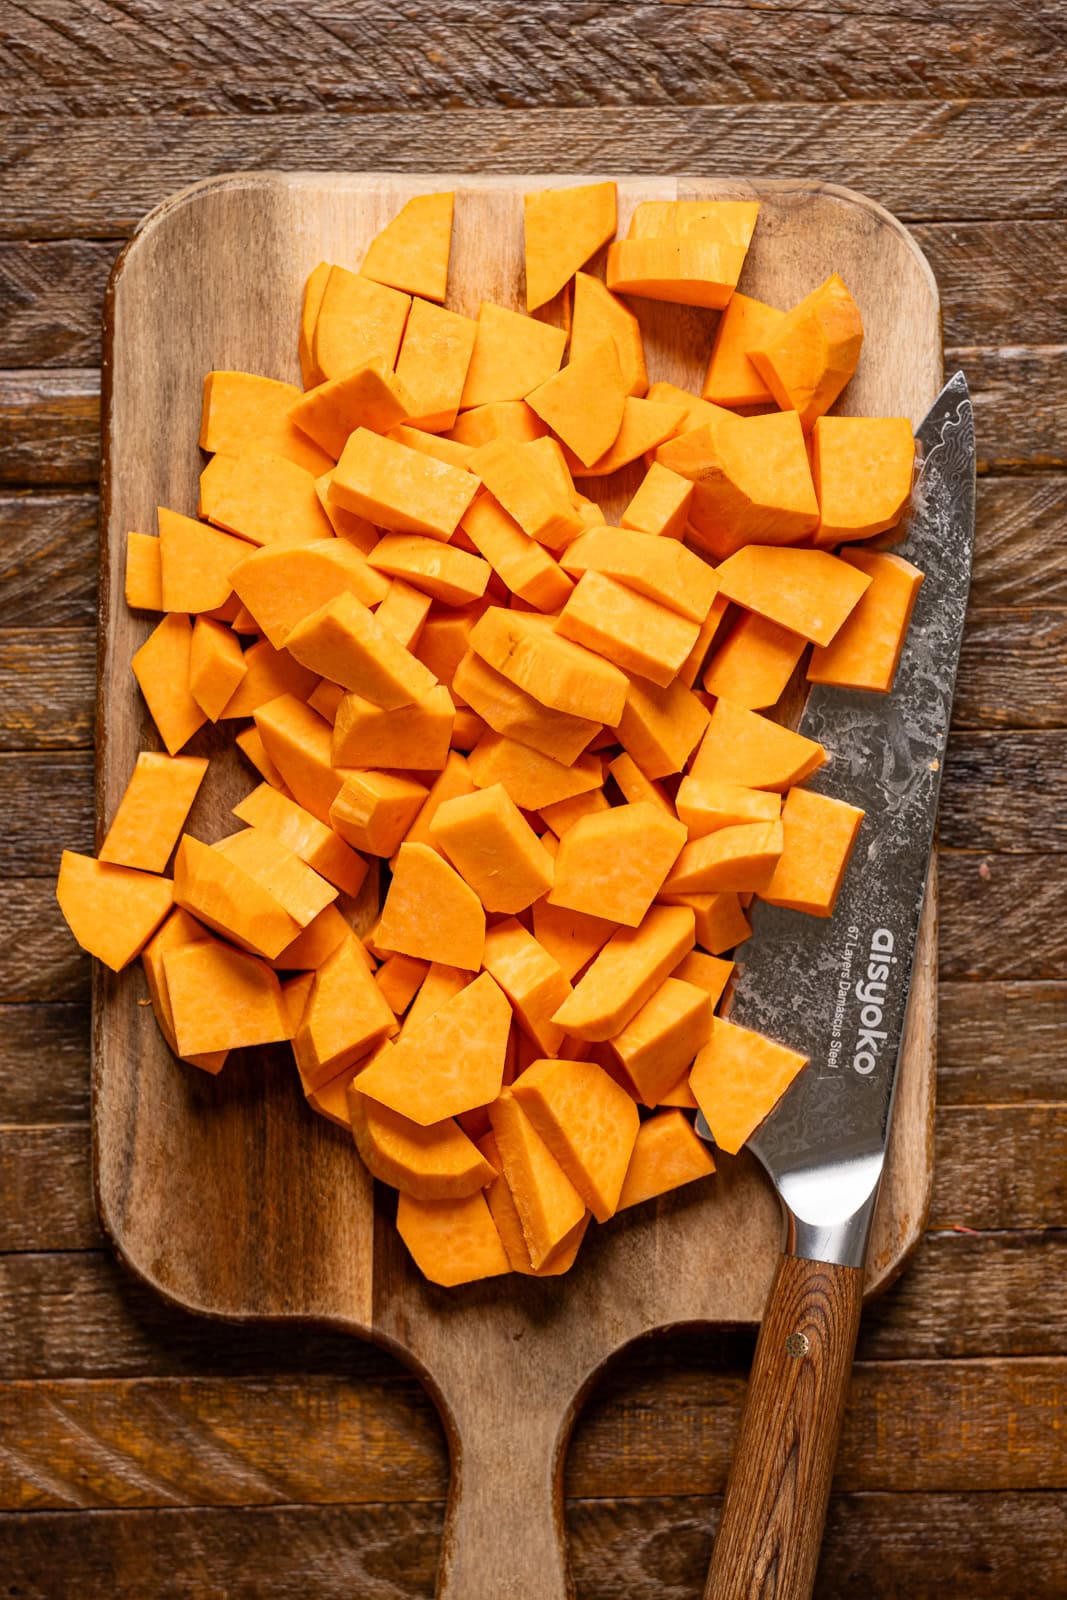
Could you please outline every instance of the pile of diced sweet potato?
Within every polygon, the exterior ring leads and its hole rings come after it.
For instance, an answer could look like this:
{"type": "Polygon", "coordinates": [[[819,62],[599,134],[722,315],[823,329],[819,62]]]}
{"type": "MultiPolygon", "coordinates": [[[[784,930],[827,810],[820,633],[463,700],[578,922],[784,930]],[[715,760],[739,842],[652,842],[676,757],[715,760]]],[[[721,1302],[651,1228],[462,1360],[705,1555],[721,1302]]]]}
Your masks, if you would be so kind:
{"type": "Polygon", "coordinates": [[[165,753],[143,752],[97,858],[64,854],[59,902],[78,941],[116,971],[140,955],[158,1024],[177,1057],[217,1074],[230,1050],[290,1040],[309,1105],[347,1128],[373,1176],[399,1189],[398,1228],[425,1276],[448,1285],[512,1270],[546,1276],[569,1268],[588,1224],[715,1171],[690,1116],[700,1106],[722,1151],[737,1152],[805,1062],[794,1050],[715,1017],[752,898],[828,917],[864,813],[803,785],[829,752],[768,716],[805,662],[808,680],[878,692],[890,689],[921,574],[887,550],[855,546],[897,524],[911,492],[914,441],[908,420],[827,415],[861,358],[861,314],[836,275],[791,308],[775,309],[735,291],[760,210],[756,202],[644,202],[617,243],[614,183],[531,193],[525,207],[526,286],[529,315],[484,302],[476,319],[445,309],[454,197],[418,196],[373,241],[358,271],[324,262],[309,275],[298,325],[303,387],[243,372],[210,372],[204,384],[199,515],[160,508],[158,534],[129,533],[126,600],[162,617],[131,662],[165,753]],[[622,295],[719,311],[703,396],[649,379],[638,320],[622,295]],[[237,831],[208,843],[182,831],[209,761],[181,751],[205,724],[226,721],[262,781],[234,809],[237,831]],[[615,528],[597,505],[601,479],[643,458],[646,470],[615,528]],[[386,867],[378,921],[360,938],[350,908],[375,857],[386,867]],[[607,243],[606,283],[582,268],[607,243]]]}

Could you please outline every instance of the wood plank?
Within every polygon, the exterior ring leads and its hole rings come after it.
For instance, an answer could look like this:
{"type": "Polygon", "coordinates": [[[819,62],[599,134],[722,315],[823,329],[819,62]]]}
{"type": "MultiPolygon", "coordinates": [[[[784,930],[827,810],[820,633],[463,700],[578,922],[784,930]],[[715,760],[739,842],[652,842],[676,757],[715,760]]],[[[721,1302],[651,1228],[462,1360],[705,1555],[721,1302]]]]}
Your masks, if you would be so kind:
{"type": "Polygon", "coordinates": [[[0,882],[0,1000],[5,1002],[60,1001],[88,1002],[90,979],[90,960],[75,944],[56,904],[54,882],[48,879],[11,879],[0,882]]]}
{"type": "Polygon", "coordinates": [[[1067,984],[1060,982],[1038,983],[941,983],[939,993],[937,1098],[940,1106],[1010,1102],[1014,1100],[1067,1101],[1067,1054],[1062,1047],[1064,1020],[1067,1015],[1067,984]]]}
{"type": "Polygon", "coordinates": [[[193,172],[203,177],[245,169],[347,171],[357,159],[361,170],[436,170],[528,173],[603,171],[758,173],[809,179],[833,172],[837,181],[871,195],[906,221],[1037,219],[1062,215],[1067,149],[1067,103],[1039,98],[957,101],[934,99],[902,103],[878,100],[813,107],[800,101],[745,105],[649,106],[636,117],[632,107],[574,107],[562,117],[553,110],[364,111],[357,122],[327,114],[227,115],[224,138],[214,117],[128,114],[77,119],[48,114],[6,119],[10,172],[0,230],[1,238],[120,238],[157,202],[187,184],[193,172]]]}
{"type": "Polygon", "coordinates": [[[0,522],[4,529],[4,582],[0,590],[0,627],[31,627],[96,626],[98,501],[95,494],[37,492],[0,493],[0,522]]]}
{"type": "MultiPolygon", "coordinates": [[[[416,1379],[355,1385],[337,1377],[237,1384],[219,1379],[150,1379],[90,1384],[81,1380],[0,1386],[0,1509],[16,1510],[433,1501],[443,1498],[448,1486],[447,1447],[416,1379]]],[[[973,1484],[974,1459],[981,1456],[986,1490],[1056,1489],[1067,1462],[1067,1432],[1062,1425],[1067,1388],[1067,1359],[859,1363],[854,1370],[834,1480],[836,1489],[857,1492],[954,1492],[973,1484]]],[[[578,1498],[719,1493],[725,1487],[746,1384],[746,1372],[700,1366],[638,1377],[615,1370],[598,1384],[579,1416],[566,1467],[567,1493],[578,1498]]]]}
{"type": "Polygon", "coordinates": [[[995,477],[978,480],[976,544],[971,596],[972,607],[1067,606],[1067,543],[1059,536],[1067,517],[1067,476],[1043,474],[1028,478],[995,477]]]}
{"type": "Polygon", "coordinates": [[[1067,922],[1062,913],[1062,863],[1056,855],[979,855],[942,849],[939,856],[940,917],[939,972],[940,979],[1061,979],[1067,962],[1067,922]]]}
{"type": "Polygon", "coordinates": [[[953,734],[949,742],[939,816],[941,849],[1029,854],[1035,851],[1059,852],[1067,848],[1067,818],[1058,807],[1050,808],[1049,799],[1067,765],[1067,733],[1062,728],[1043,731],[981,732],[953,734]]]}
{"type": "MultiPolygon", "coordinates": [[[[117,243],[80,239],[51,241],[22,241],[0,244],[0,368],[57,366],[66,368],[99,366],[102,303],[108,275],[118,250],[117,243]]],[[[5,77],[0,65],[0,83],[5,77]]]]}
{"type": "Polygon", "coordinates": [[[96,1217],[92,1188],[90,1135],[88,1125],[0,1128],[0,1252],[99,1249],[105,1242],[96,1217]]]}
{"type": "Polygon", "coordinates": [[[86,1005],[70,1004],[0,1005],[0,1125],[85,1122],[89,1116],[89,1014],[86,1005]]]}
{"type": "Polygon", "coordinates": [[[0,631],[0,752],[88,748],[92,742],[96,684],[96,630],[52,627],[45,631],[25,628],[0,631]]]}
{"type": "Polygon", "coordinates": [[[982,610],[971,608],[964,635],[953,712],[953,725],[964,729],[1025,728],[1062,728],[1067,722],[1067,610],[1038,608],[982,610]]]}
{"type": "Polygon", "coordinates": [[[56,369],[0,374],[0,485],[84,485],[96,482],[99,472],[99,374],[94,370],[56,369]]]}
{"type": "Polygon", "coordinates": [[[54,752],[27,751],[0,755],[0,796],[4,809],[4,827],[0,837],[0,874],[39,875],[51,881],[57,872],[62,851],[66,848],[92,854],[94,841],[93,755],[89,750],[54,752]]]}

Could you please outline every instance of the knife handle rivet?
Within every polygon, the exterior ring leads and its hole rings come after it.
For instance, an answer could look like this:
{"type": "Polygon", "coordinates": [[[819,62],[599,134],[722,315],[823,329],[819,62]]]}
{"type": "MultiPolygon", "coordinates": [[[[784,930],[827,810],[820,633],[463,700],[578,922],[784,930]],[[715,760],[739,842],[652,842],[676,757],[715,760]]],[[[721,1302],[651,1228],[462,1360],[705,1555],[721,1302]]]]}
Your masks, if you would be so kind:
{"type": "Polygon", "coordinates": [[[805,1333],[797,1331],[786,1336],[785,1345],[787,1354],[793,1358],[801,1358],[809,1352],[810,1343],[805,1333]]]}

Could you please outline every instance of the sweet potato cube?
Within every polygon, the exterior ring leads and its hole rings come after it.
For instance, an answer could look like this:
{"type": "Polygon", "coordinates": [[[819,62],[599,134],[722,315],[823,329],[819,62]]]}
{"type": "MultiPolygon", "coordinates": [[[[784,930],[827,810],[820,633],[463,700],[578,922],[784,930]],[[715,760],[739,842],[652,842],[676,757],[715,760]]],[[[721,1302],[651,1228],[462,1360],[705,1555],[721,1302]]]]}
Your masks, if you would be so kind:
{"type": "Polygon", "coordinates": [[[454,203],[452,191],[413,196],[407,200],[396,217],[379,232],[369,247],[360,269],[361,275],[431,301],[442,302],[446,297],[454,203]]]}
{"type": "Polygon", "coordinates": [[[606,813],[611,809],[611,804],[601,788],[541,808],[540,815],[556,842],[556,849],[554,853],[558,853],[558,841],[568,829],[584,817],[606,813]]]}
{"type": "Polygon", "coordinates": [[[672,540],[680,540],[684,534],[694,487],[692,482],[654,460],[640,485],[621,515],[621,527],[672,540]]]}
{"type": "Polygon", "coordinates": [[[389,431],[388,437],[395,442],[447,465],[465,470],[471,453],[471,447],[453,440],[444,433],[431,432],[422,427],[411,424],[398,424],[389,431]]]}
{"type": "Polygon", "coordinates": [[[663,887],[663,893],[696,893],[763,890],[768,886],[784,847],[783,827],[779,820],[769,822],[743,823],[718,829],[685,845],[663,887]]]}
{"type": "Polygon", "coordinates": [[[608,919],[553,906],[546,897],[534,904],[532,916],[534,934],[538,941],[559,965],[569,982],[598,953],[618,928],[618,924],[608,919]]]}
{"type": "Polygon", "coordinates": [[[384,948],[434,962],[446,963],[477,972],[481,966],[485,934],[485,914],[476,894],[436,850],[425,844],[404,842],[398,850],[377,933],[377,942],[384,948]]]}
{"type": "Polygon", "coordinates": [[[547,805],[602,786],[603,776],[600,762],[596,756],[582,755],[568,766],[528,747],[490,731],[483,736],[467,758],[470,775],[478,788],[485,789],[500,783],[517,805],[526,811],[536,811],[547,805]]]}
{"type": "Polygon", "coordinates": [[[331,264],[324,261],[317,264],[307,278],[302,299],[298,344],[298,356],[304,389],[308,389],[323,381],[323,374],[318,368],[313,355],[313,343],[315,328],[325,289],[332,270],[331,264]]]}
{"type": "Polygon", "coordinates": [[[510,1090],[505,1090],[490,1108],[490,1119],[508,1187],[518,1213],[531,1264],[535,1270],[542,1268],[581,1224],[586,1214],[585,1202],[531,1123],[525,1112],[510,1090]]]}
{"type": "Polygon", "coordinates": [[[351,434],[361,427],[382,435],[413,416],[417,409],[417,402],[399,377],[379,358],[325,382],[298,396],[290,411],[291,422],[320,446],[327,458],[325,471],[340,457],[351,434]]]}
{"type": "Polygon", "coordinates": [[[397,1209],[397,1229],[421,1273],[431,1282],[447,1287],[508,1273],[510,1266],[484,1195],[480,1192],[459,1199],[441,1200],[422,1200],[401,1192],[397,1209]]]}
{"type": "Polygon", "coordinates": [[[759,214],[759,202],[730,200],[652,200],[639,203],[632,212],[627,234],[629,239],[679,237],[691,237],[725,241],[747,247],[751,240],[759,214]]]}
{"type": "Polygon", "coordinates": [[[293,1046],[307,1092],[320,1087],[359,1060],[395,1028],[394,1016],[379,990],[358,947],[354,935],[342,943],[318,970],[293,1046]]]}
{"type": "Polygon", "coordinates": [[[233,808],[233,815],[245,823],[278,840],[324,879],[350,895],[357,894],[366,875],[367,865],[334,831],[293,800],[275,792],[268,784],[262,784],[233,808]]]}
{"type": "Polygon", "coordinates": [[[610,938],[552,1019],[569,1033],[596,1043],[613,1037],[620,1032],[693,946],[695,934],[694,913],[686,906],[652,906],[638,929],[622,928],[610,938]]]}
{"type": "Polygon", "coordinates": [[[606,1222],[615,1211],[639,1126],[638,1110],[629,1094],[595,1063],[546,1059],[533,1062],[514,1083],[511,1091],[532,1125],[597,1220],[606,1222]]]}
{"type": "Polygon", "coordinates": [[[531,446],[500,437],[482,445],[472,453],[469,465],[471,473],[476,473],[490,492],[527,535],[557,551],[577,535],[582,526],[571,499],[545,469],[545,457],[532,453],[531,446]]]}
{"type": "Polygon", "coordinates": [[[483,602],[460,610],[449,609],[439,613],[431,611],[413,648],[416,655],[432,670],[439,681],[451,688],[456,667],[468,650],[469,635],[474,623],[485,608],[483,602]]]}
{"type": "Polygon", "coordinates": [[[826,761],[826,752],[822,745],[774,722],[756,712],[734,706],[722,698],[716,701],[705,735],[691,765],[690,776],[700,782],[714,781],[782,792],[802,781],[826,761]]]}
{"type": "Polygon", "coordinates": [[[622,422],[614,442],[605,453],[588,466],[570,451],[564,452],[567,464],[577,476],[603,477],[619,470],[655,449],[673,436],[683,419],[684,411],[681,407],[646,398],[626,397],[622,422]]]}
{"type": "Polygon", "coordinates": [[[305,1095],[310,1108],[342,1128],[351,1131],[351,1120],[348,1109],[347,1096],[348,1085],[356,1069],[350,1067],[336,1078],[305,1095]]]}
{"type": "Polygon", "coordinates": [[[350,939],[352,931],[347,921],[333,903],[325,907],[270,963],[276,970],[313,972],[323,965],[343,943],[350,939]]]}
{"type": "Polygon", "coordinates": [[[124,595],[127,604],[130,608],[157,611],[163,611],[160,543],[157,537],[132,531],[127,534],[124,595]]]}
{"type": "Polygon", "coordinates": [[[718,569],[721,591],[727,598],[820,645],[829,644],[870,584],[870,576],[826,551],[750,546],[729,557],[718,569]]]}
{"type": "Polygon", "coordinates": [[[337,453],[321,446],[295,426],[290,414],[292,406],[302,398],[298,386],[250,373],[235,371],[212,371],[204,378],[199,445],[205,452],[238,455],[249,452],[285,457],[316,476],[330,469],[337,453]]]}
{"type": "Polygon", "coordinates": [[[206,715],[193,697],[189,687],[192,628],[188,616],[176,613],[165,615],[148,639],[133,655],[131,665],[155,725],[169,754],[174,756],[206,721],[206,715]]]}
{"type": "Polygon", "coordinates": [[[658,380],[649,386],[647,399],[661,405],[674,408],[681,414],[673,436],[687,434],[716,419],[721,409],[712,405],[690,391],[665,380],[658,380]]]}
{"type": "MultiPolygon", "coordinates": [[[[156,1021],[170,1049],[178,1057],[179,1049],[175,1033],[163,958],[169,951],[200,941],[213,939],[212,934],[187,912],[176,907],[144,947],[141,959],[156,1021]]],[[[185,1057],[189,1062],[214,1075],[222,1068],[228,1053],[226,1048],[185,1057]]],[[[287,1021],[290,1012],[286,1009],[287,1021]]]]}
{"type": "Polygon", "coordinates": [[[478,556],[437,539],[415,534],[387,534],[368,558],[369,565],[379,571],[404,580],[445,605],[463,607],[481,598],[491,574],[490,565],[478,556]]]}
{"type": "Polygon", "coordinates": [[[641,1124],[617,1206],[618,1212],[715,1173],[714,1159],[705,1141],[699,1138],[688,1119],[678,1109],[659,1113],[641,1124]]]}
{"type": "Polygon", "coordinates": [[[332,527],[318,500],[313,474],[284,457],[261,454],[233,455],[219,452],[204,468],[200,477],[199,516],[257,546],[280,542],[289,544],[306,543],[332,536],[332,527]]]}
{"type": "Polygon", "coordinates": [[[912,564],[891,553],[869,550],[845,550],[839,559],[868,576],[871,583],[828,646],[813,649],[807,675],[809,681],[888,693],[892,686],[923,576],[912,564]]]}
{"type": "Polygon", "coordinates": [[[179,1054],[183,1057],[277,1042],[291,1037],[278,977],[264,961],[211,938],[166,950],[163,959],[169,1002],[179,1054]]]}
{"type": "Polygon", "coordinates": [[[702,398],[714,404],[725,407],[771,404],[775,398],[749,357],[749,350],[773,337],[785,314],[749,296],[734,292],[720,318],[702,390],[702,398]]]}
{"type": "Polygon", "coordinates": [[[162,601],[164,611],[193,613],[212,610],[225,604],[231,593],[230,575],[233,569],[250,551],[249,543],[199,521],[159,507],[158,511],[162,601]]]}
{"type": "Polygon", "coordinates": [[[680,772],[707,729],[709,718],[707,708],[688,687],[677,678],[666,687],[659,686],[642,677],[634,676],[629,681],[624,709],[618,724],[619,741],[648,780],[655,780],[680,772]]]}
{"type": "Polygon", "coordinates": [[[470,449],[474,449],[496,438],[510,438],[518,442],[531,442],[548,434],[547,426],[524,400],[506,400],[477,405],[463,411],[447,434],[449,439],[470,449]]]}
{"type": "Polygon", "coordinates": [[[362,768],[395,768],[428,771],[441,769],[448,753],[455,714],[450,692],[442,685],[436,685],[422,699],[389,712],[356,693],[347,693],[338,706],[332,744],[332,759],[335,765],[362,768]]]}
{"type": "Polygon", "coordinates": [[[358,1076],[356,1090],[423,1126],[492,1102],[500,1092],[512,1012],[506,997],[491,977],[484,972],[458,994],[446,1002],[426,1021],[405,1031],[397,1041],[384,1047],[358,1076]]]}
{"type": "Polygon", "coordinates": [[[405,836],[406,842],[433,846],[430,831],[430,825],[438,807],[445,800],[455,795],[472,793],[475,788],[465,756],[455,751],[449,751],[446,759],[432,785],[420,810],[405,836]]]}
{"type": "Polygon", "coordinates": [[[337,898],[337,889],[318,874],[276,837],[256,827],[249,827],[218,840],[212,847],[240,866],[253,880],[265,887],[303,929],[337,898]]]}
{"type": "Polygon", "coordinates": [[[263,706],[283,695],[305,701],[317,684],[317,675],[297,662],[284,650],[274,648],[267,639],[262,639],[251,645],[243,656],[245,672],[220,715],[225,719],[252,716],[263,706]]]}
{"type": "Polygon", "coordinates": [[[485,1191],[490,1210],[513,1271],[532,1276],[556,1276],[568,1271],[573,1264],[590,1220],[590,1214],[586,1212],[572,1230],[549,1255],[538,1269],[533,1268],[520,1217],[503,1171],[503,1162],[495,1135],[490,1128],[477,1142],[477,1147],[494,1169],[494,1178],[485,1191]]]}
{"type": "Polygon", "coordinates": [[[560,965],[534,936],[515,918],[506,918],[487,930],[483,965],[508,997],[520,1025],[541,1052],[555,1054],[563,1041],[564,1033],[550,1018],[571,992],[570,985],[560,965]]]}
{"type": "Polygon", "coordinates": [[[808,1058],[767,1037],[715,1017],[709,1041],[699,1053],[690,1076],[690,1086],[719,1149],[735,1155],[776,1104],[808,1058]]]}
{"type": "Polygon", "coordinates": [[[898,524],[910,500],[916,446],[908,418],[871,418],[819,416],[812,430],[812,470],[820,508],[820,521],[814,543],[822,548],[847,541],[867,539],[898,524]]]}
{"type": "Polygon", "coordinates": [[[751,935],[751,928],[736,892],[715,892],[672,894],[661,894],[662,903],[688,907],[694,914],[696,943],[705,951],[717,955],[744,942],[751,935]]]}
{"type": "Polygon", "coordinates": [[[584,272],[577,272],[574,281],[570,350],[572,360],[586,354],[606,338],[611,338],[615,344],[626,394],[643,397],[649,385],[640,326],[636,315],[597,278],[584,272]]]}
{"type": "Polygon", "coordinates": [[[254,717],[268,754],[297,802],[321,822],[329,826],[329,809],[347,774],[333,766],[331,759],[332,732],[330,724],[295,696],[286,693],[256,709],[254,717]]]}
{"type": "Polygon", "coordinates": [[[489,607],[470,631],[470,647],[491,667],[546,706],[599,724],[618,725],[627,696],[628,680],[624,672],[603,657],[556,632],[554,620],[498,607],[489,607]]]}
{"type": "Polygon", "coordinates": [[[692,650],[699,632],[699,624],[593,569],[585,571],[559,616],[556,628],[560,634],[607,656],[628,672],[636,673],[663,688],[669,685],[692,650]]]}
{"type": "Polygon", "coordinates": [[[566,344],[566,331],[490,302],[483,302],[480,308],[476,338],[461,398],[462,409],[503,401],[520,400],[559,369],[566,344]]]}
{"type": "Polygon", "coordinates": [[[374,281],[371,275],[333,266],[325,283],[312,336],[312,360],[320,382],[336,378],[377,359],[390,368],[394,367],[411,302],[408,295],[374,281]]]}
{"type": "Polygon", "coordinates": [[[751,347],[747,354],[781,408],[797,412],[806,433],[811,429],[816,419],[828,410],[849,381],[858,364],[863,338],[863,327],[859,309],[839,275],[832,275],[781,318],[761,341],[751,347]]]}
{"type": "Polygon", "coordinates": [[[665,980],[625,1027],[610,1043],[646,1106],[655,1107],[691,1065],[699,1049],[706,1043],[711,1031],[712,1003],[706,989],[671,975],[665,980]]]}
{"type": "Polygon", "coordinates": [[[346,1088],[351,1125],[357,1148],[371,1175],[406,1194],[424,1200],[458,1199],[478,1192],[493,1180],[495,1170],[452,1118],[424,1127],[378,1103],[360,1091],[358,1083],[353,1079],[346,1088]]]}
{"type": "Polygon", "coordinates": [[[787,794],[782,814],[784,837],[783,851],[769,882],[759,893],[768,902],[823,917],[831,915],[864,812],[838,799],[795,787],[787,794]]]}
{"type": "Polygon", "coordinates": [[[625,800],[631,803],[649,802],[655,805],[669,816],[675,816],[675,808],[664,786],[655,780],[649,779],[629,754],[625,750],[609,763],[608,770],[615,781],[625,800]]]}
{"type": "MultiPolygon", "coordinates": [[[[351,544],[366,556],[375,547],[379,538],[378,529],[366,518],[345,508],[331,497],[334,471],[332,470],[315,479],[315,491],[321,507],[329,522],[335,536],[351,544]]],[[[400,427],[398,435],[404,431],[400,427]]]]}
{"type": "Polygon", "coordinates": [[[349,437],[332,477],[329,496],[333,501],[383,527],[402,532],[422,534],[444,541],[449,540],[478,489],[478,478],[473,474],[362,428],[349,437]]]}
{"type": "Polygon", "coordinates": [[[786,688],[805,648],[805,637],[755,612],[745,612],[740,616],[715,650],[704,674],[704,687],[709,693],[726,698],[734,705],[748,709],[762,709],[774,706],[786,688]]]}
{"type": "Polygon", "coordinates": [[[175,860],[173,894],[175,902],[215,931],[251,952],[272,961],[300,933],[301,925],[266,886],[257,880],[238,862],[187,834],[181,839],[175,860]]]}
{"type": "Polygon", "coordinates": [[[695,949],[684,957],[672,974],[672,977],[701,988],[708,994],[712,1010],[718,1004],[736,964],[732,961],[722,959],[695,949]]]}
{"type": "Polygon", "coordinates": [[[557,295],[591,256],[614,236],[617,224],[617,186],[613,181],[528,192],[524,197],[526,300],[527,310],[533,311],[557,295]]]}
{"type": "Polygon", "coordinates": [[[116,972],[120,970],[139,954],[170,911],[174,899],[171,883],[164,878],[69,851],[63,851],[56,890],[59,907],[78,945],[116,972]]]}
{"type": "Polygon", "coordinates": [[[408,1009],[400,1034],[402,1038],[428,1020],[447,1002],[463,991],[473,981],[471,972],[442,963],[429,963],[425,975],[408,1009]]]}
{"type": "Polygon", "coordinates": [[[607,287],[614,292],[683,304],[719,309],[726,305],[736,285],[747,251],[747,245],[736,244],[726,239],[680,235],[673,237],[649,237],[621,240],[609,246],[606,275],[607,287]]]}
{"type": "Polygon", "coordinates": [[[343,538],[332,538],[294,547],[271,546],[247,555],[231,573],[233,588],[276,650],[283,647],[292,628],[329,600],[348,591],[366,606],[374,606],[385,600],[389,587],[387,579],[368,565],[365,555],[343,538]]]}
{"type": "Polygon", "coordinates": [[[609,338],[576,357],[572,354],[568,364],[528,395],[527,402],[584,465],[591,466],[612,446],[620,430],[625,409],[626,389],[614,341],[609,338]]]}
{"type": "Polygon", "coordinates": [[[553,861],[502,785],[497,783],[468,795],[455,797],[440,805],[430,826],[431,838],[478,896],[487,911],[511,914],[524,910],[552,886],[553,861]]]}
{"type": "Polygon", "coordinates": [[[566,765],[576,760],[601,728],[598,723],[547,707],[494,669],[472,651],[468,651],[456,668],[452,687],[494,731],[566,765]]]}
{"type": "Polygon", "coordinates": [[[698,839],[719,829],[740,824],[767,823],[777,820],[781,813],[781,800],[778,794],[726,782],[687,775],[681,780],[675,798],[675,806],[679,817],[686,825],[691,840],[698,839]]]}
{"type": "Polygon", "coordinates": [[[412,304],[397,365],[396,376],[412,399],[411,416],[416,427],[436,433],[450,429],[455,425],[479,325],[476,321],[423,299],[415,299],[412,304]]]}
{"type": "Polygon", "coordinates": [[[255,726],[251,725],[238,732],[235,737],[235,742],[252,765],[271,787],[282,793],[288,792],[280,773],[267,753],[261,734],[255,726]]]}
{"type": "Polygon", "coordinates": [[[389,857],[397,850],[426,800],[428,790],[422,783],[397,773],[368,770],[350,773],[335,799],[330,810],[331,825],[349,845],[381,857],[389,857]]]}
{"type": "Polygon", "coordinates": [[[717,561],[750,544],[789,545],[815,530],[820,517],[802,428],[792,411],[745,417],[717,407],[711,420],[658,446],[656,461],[695,484],[689,512],[694,540],[717,561]]]}
{"type": "Polygon", "coordinates": [[[398,1017],[406,1011],[414,998],[429,970],[429,963],[395,952],[385,960],[375,974],[375,979],[384,998],[398,1017]]]}
{"type": "Polygon", "coordinates": [[[137,758],[132,776],[116,811],[99,854],[99,861],[157,873],[164,871],[208,767],[207,759],[188,757],[173,757],[142,751],[137,758]]]}
{"type": "Polygon", "coordinates": [[[386,710],[397,710],[425,698],[435,686],[434,675],[381,624],[373,613],[349,591],[340,592],[295,626],[287,636],[286,649],[301,664],[386,710]]]}
{"type": "Polygon", "coordinates": [[[554,883],[549,894],[550,903],[607,918],[631,928],[639,927],[688,838],[685,825],[648,801],[618,806],[578,820],[561,838],[554,883]]]}
{"type": "Polygon", "coordinates": [[[706,618],[719,587],[715,569],[676,540],[651,538],[647,533],[606,526],[588,529],[569,545],[560,559],[564,571],[577,578],[593,570],[699,624],[706,618]]]}

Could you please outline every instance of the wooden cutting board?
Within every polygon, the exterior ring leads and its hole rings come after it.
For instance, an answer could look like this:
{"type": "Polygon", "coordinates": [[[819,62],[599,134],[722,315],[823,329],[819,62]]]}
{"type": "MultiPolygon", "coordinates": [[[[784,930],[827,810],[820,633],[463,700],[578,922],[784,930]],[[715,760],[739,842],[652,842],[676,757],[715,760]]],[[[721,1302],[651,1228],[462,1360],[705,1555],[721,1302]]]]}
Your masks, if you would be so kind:
{"type": "MultiPolygon", "coordinates": [[[[639,1334],[679,1323],[751,1324],[759,1320],[781,1238],[778,1208],[766,1182],[749,1157],[722,1157],[717,1178],[591,1229],[572,1273],[546,1282],[512,1276],[445,1292],[423,1282],[391,1225],[392,1195],[375,1191],[347,1136],[306,1108],[287,1051],[245,1052],[215,1078],[174,1061],[156,1028],[139,965],[116,976],[97,965],[93,1037],[93,1127],[97,1203],[103,1224],[128,1267],[171,1300],[208,1316],[325,1322],[390,1346],[424,1378],[443,1414],[453,1451],[453,1479],[439,1593],[451,1600],[556,1600],[566,1592],[559,1489],[562,1457],[579,1395],[608,1357],[639,1334]]],[[[472,315],[484,297],[518,305],[522,276],[522,190],[577,179],[256,173],[210,180],[176,196],[149,215],[119,259],[107,297],[98,728],[98,827],[111,818],[140,747],[159,748],[129,667],[152,622],[128,612],[123,599],[125,533],[154,530],[156,503],[194,513],[201,456],[196,444],[202,376],[211,368],[242,368],[297,382],[296,321],[304,277],[320,258],[357,266],[369,240],[411,194],[450,187],[458,191],[449,303],[472,315]]],[[[842,189],[793,182],[620,179],[620,232],[639,199],[760,196],[763,208],[740,288],[785,308],[837,269],[858,300],[867,332],[862,360],[841,410],[921,419],[941,384],[937,286],[907,231],[871,201],[842,189]]],[[[875,1226],[868,1288],[875,1292],[893,1277],[921,1234],[930,1190],[935,1026],[935,895],[929,892],[886,1176],[875,1226]]],[[[637,300],[651,373],[699,390],[715,318],[708,313],[637,300]]],[[[190,822],[208,840],[233,830],[228,808],[257,781],[223,736],[201,733],[190,750],[220,752],[190,822]]]]}

